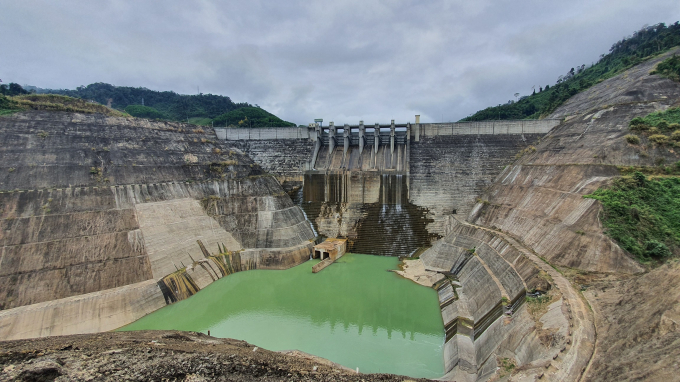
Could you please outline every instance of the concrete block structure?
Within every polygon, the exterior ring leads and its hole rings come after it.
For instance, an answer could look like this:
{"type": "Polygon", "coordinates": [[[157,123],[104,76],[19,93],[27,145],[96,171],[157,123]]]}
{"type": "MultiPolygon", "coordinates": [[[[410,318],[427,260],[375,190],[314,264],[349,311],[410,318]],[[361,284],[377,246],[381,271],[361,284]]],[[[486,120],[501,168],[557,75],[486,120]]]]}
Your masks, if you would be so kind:
{"type": "Polygon", "coordinates": [[[316,264],[312,267],[313,273],[317,273],[331,264],[345,254],[347,246],[347,239],[335,238],[328,238],[323,242],[314,246],[312,257],[321,259],[322,261],[316,264]]]}

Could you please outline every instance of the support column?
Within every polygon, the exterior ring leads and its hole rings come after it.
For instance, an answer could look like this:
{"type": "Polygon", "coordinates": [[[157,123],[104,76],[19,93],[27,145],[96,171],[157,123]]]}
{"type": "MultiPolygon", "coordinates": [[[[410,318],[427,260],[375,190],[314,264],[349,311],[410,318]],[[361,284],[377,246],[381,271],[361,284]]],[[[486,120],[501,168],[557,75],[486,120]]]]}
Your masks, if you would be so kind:
{"type": "Polygon", "coordinates": [[[365,129],[364,122],[360,120],[359,127],[359,154],[361,155],[363,151],[363,149],[365,145],[365,129]]]}
{"type": "Polygon", "coordinates": [[[315,145],[312,157],[309,164],[309,170],[314,170],[315,166],[318,156],[318,154],[322,145],[322,137],[323,131],[319,124],[316,125],[312,134],[314,142],[315,140],[315,145]]]}
{"type": "Polygon", "coordinates": [[[395,140],[395,134],[396,130],[395,129],[395,124],[394,120],[391,120],[390,133],[390,148],[392,156],[394,154],[395,140]]]}
{"type": "Polygon", "coordinates": [[[377,122],[375,125],[374,138],[374,152],[377,154],[379,146],[380,140],[380,126],[377,122]]]}
{"type": "Polygon", "coordinates": [[[336,133],[336,128],[334,124],[334,122],[330,122],[329,125],[329,155],[331,155],[334,150],[336,146],[336,139],[335,141],[336,133]]]}
{"type": "Polygon", "coordinates": [[[348,124],[345,124],[344,127],[343,135],[344,145],[343,158],[343,162],[347,161],[346,157],[350,144],[350,128],[348,124]]]}
{"type": "Polygon", "coordinates": [[[415,115],[415,141],[418,142],[420,141],[420,115],[415,115]]]}

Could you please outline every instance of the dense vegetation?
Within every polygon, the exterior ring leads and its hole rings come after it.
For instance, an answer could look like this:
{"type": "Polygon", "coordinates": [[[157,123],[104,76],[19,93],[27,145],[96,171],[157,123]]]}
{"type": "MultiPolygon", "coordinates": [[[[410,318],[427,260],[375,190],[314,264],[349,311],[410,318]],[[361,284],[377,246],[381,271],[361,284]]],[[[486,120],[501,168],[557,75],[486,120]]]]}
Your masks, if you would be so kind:
{"type": "Polygon", "coordinates": [[[667,26],[663,23],[643,28],[612,46],[609,53],[601,56],[597,63],[588,67],[584,64],[570,69],[566,74],[559,77],[555,85],[542,87],[529,96],[519,98],[516,102],[511,100],[506,104],[486,108],[460,121],[470,121],[500,119],[534,119],[548,115],[572,96],[606,79],[610,78],[651,57],[680,44],[680,22],[667,26]]]}
{"type": "Polygon", "coordinates": [[[643,262],[652,259],[661,259],[669,256],[673,253],[678,253],[680,242],[680,177],[647,178],[644,174],[637,172],[630,176],[626,176],[616,179],[610,188],[602,188],[587,197],[600,200],[604,208],[603,224],[606,229],[606,233],[616,241],[622,247],[634,255],[643,262]]]}
{"type": "Polygon", "coordinates": [[[218,126],[254,127],[277,127],[296,126],[295,124],[284,121],[272,114],[260,108],[254,107],[242,107],[242,108],[228,112],[217,117],[212,121],[218,126]]]}
{"type": "Polygon", "coordinates": [[[112,108],[123,110],[132,105],[144,105],[155,109],[173,120],[186,120],[192,117],[207,117],[212,118],[231,110],[250,105],[246,103],[233,103],[229,97],[209,94],[182,95],[169,91],[155,91],[140,87],[121,87],[103,83],[96,83],[85,86],[80,86],[74,90],[62,89],[42,89],[37,92],[41,93],[62,94],[77,98],[92,100],[104,105],[110,104],[112,108]]]}
{"type": "Polygon", "coordinates": [[[675,81],[680,81],[680,57],[674,54],[672,57],[670,57],[657,65],[656,69],[650,74],[657,74],[668,78],[675,81]]]}
{"type": "Polygon", "coordinates": [[[169,119],[165,114],[153,108],[147,106],[139,105],[129,105],[123,110],[132,116],[140,118],[155,119],[169,119]]]}
{"type": "MultiPolygon", "coordinates": [[[[112,108],[127,112],[134,116],[156,119],[164,119],[180,121],[187,121],[198,124],[209,125],[214,122],[215,126],[225,126],[220,122],[224,119],[215,120],[215,118],[244,107],[253,108],[253,105],[246,103],[234,103],[229,97],[209,94],[182,95],[169,91],[155,91],[145,88],[121,87],[103,83],[96,83],[86,86],[80,86],[74,90],[60,89],[38,89],[39,93],[59,94],[89,100],[93,100],[103,105],[108,105],[112,108]]],[[[277,117],[267,113],[280,121],[277,117]]],[[[270,126],[266,124],[261,126],[270,126]]]]}

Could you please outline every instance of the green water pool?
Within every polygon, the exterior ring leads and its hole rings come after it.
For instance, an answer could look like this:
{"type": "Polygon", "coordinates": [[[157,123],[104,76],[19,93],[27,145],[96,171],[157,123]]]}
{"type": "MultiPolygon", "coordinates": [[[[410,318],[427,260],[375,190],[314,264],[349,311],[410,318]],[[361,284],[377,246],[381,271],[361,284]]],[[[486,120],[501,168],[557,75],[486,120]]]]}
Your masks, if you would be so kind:
{"type": "Polygon", "coordinates": [[[210,330],[212,336],[245,340],[255,345],[274,351],[296,349],[322,357],[362,372],[379,372],[431,378],[441,377],[444,373],[443,357],[444,329],[440,313],[436,291],[416,284],[387,270],[397,269],[398,259],[394,257],[348,254],[316,275],[310,269],[319,260],[312,260],[288,270],[256,270],[232,274],[213,283],[194,296],[161,309],[119,330],[169,329],[206,332],[210,330]]]}

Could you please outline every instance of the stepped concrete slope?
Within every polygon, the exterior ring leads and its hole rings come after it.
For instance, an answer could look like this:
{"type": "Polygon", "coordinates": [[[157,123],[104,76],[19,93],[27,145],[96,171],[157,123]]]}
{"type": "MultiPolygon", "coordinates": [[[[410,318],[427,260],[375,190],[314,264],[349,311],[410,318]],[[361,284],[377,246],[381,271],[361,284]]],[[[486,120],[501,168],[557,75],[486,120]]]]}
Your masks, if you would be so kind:
{"type": "Polygon", "coordinates": [[[179,298],[183,298],[232,271],[252,268],[279,269],[291,267],[308,259],[315,235],[299,207],[295,206],[276,180],[238,149],[218,140],[213,131],[182,124],[69,113],[26,112],[0,118],[0,252],[0,337],[9,339],[110,330],[126,324],[179,298]],[[219,258],[210,258],[230,250],[229,265],[220,273],[219,258]],[[186,287],[178,287],[175,281],[181,279],[186,287]]]}
{"type": "Polygon", "coordinates": [[[580,298],[567,279],[518,242],[504,234],[484,228],[457,223],[448,235],[422,254],[420,259],[426,270],[447,276],[434,285],[439,293],[441,310],[446,330],[445,357],[446,379],[460,381],[485,381],[497,372],[498,359],[511,359],[521,372],[518,376],[527,380],[547,377],[546,380],[577,380],[587,364],[594,347],[594,330],[587,306],[580,298]],[[545,313],[530,314],[525,301],[526,292],[537,290],[548,291],[552,287],[550,293],[554,301],[545,313]]]}

